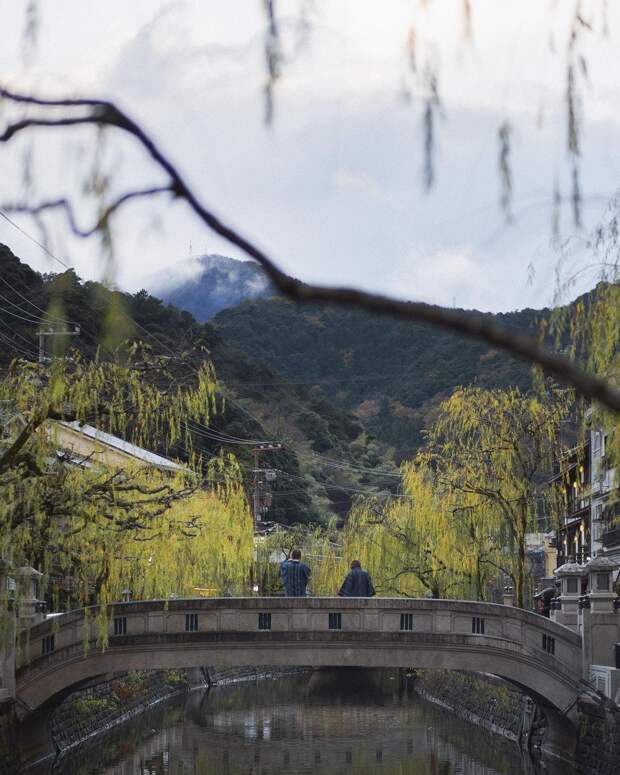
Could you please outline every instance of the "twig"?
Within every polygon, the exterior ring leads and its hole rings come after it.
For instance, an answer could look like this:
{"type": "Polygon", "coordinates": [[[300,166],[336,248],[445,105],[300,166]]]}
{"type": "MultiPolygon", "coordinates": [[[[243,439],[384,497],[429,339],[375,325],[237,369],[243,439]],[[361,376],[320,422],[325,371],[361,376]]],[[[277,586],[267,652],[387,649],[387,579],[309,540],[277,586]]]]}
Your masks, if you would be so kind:
{"type": "Polygon", "coordinates": [[[91,99],[45,99],[0,88],[0,97],[18,103],[45,108],[89,108],[91,112],[74,117],[63,116],[49,119],[27,118],[10,125],[0,137],[0,142],[7,142],[18,133],[37,127],[51,128],[79,125],[113,126],[131,134],[144,148],[151,157],[169,176],[171,191],[186,202],[204,224],[259,263],[278,290],[288,297],[302,303],[321,302],[362,309],[404,320],[427,323],[458,334],[484,341],[519,358],[538,365],[547,375],[572,386],[579,395],[600,403],[614,412],[620,412],[620,394],[605,380],[584,371],[568,359],[545,348],[536,338],[517,333],[495,324],[489,317],[460,310],[449,309],[420,302],[404,302],[381,295],[346,287],[333,287],[305,284],[289,276],[265,253],[234,229],[222,221],[198,199],[179,171],[148,134],[124,112],[111,102],[91,99]]]}

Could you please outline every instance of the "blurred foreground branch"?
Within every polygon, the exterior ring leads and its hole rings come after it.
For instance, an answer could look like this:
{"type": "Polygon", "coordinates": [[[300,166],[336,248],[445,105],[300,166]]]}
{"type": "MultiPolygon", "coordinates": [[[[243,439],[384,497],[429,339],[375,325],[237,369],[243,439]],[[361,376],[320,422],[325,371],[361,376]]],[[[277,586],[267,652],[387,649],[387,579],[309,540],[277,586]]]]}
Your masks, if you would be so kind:
{"type": "MultiPolygon", "coordinates": [[[[264,252],[217,216],[201,202],[178,169],[156,144],[150,135],[112,102],[93,99],[45,99],[0,88],[0,99],[34,108],[40,115],[27,117],[8,125],[0,137],[0,142],[8,142],[22,133],[42,127],[49,129],[78,125],[117,128],[131,135],[137,140],[168,179],[167,183],[152,189],[128,192],[107,209],[105,221],[125,203],[133,198],[168,191],[178,199],[183,199],[205,225],[258,262],[281,293],[291,299],[301,302],[321,302],[357,308],[405,320],[432,324],[455,333],[478,339],[538,366],[549,376],[573,387],[579,395],[598,402],[614,412],[620,412],[620,394],[608,381],[586,372],[569,359],[548,350],[536,338],[520,334],[495,324],[489,317],[418,302],[406,302],[352,288],[305,284],[289,276],[264,252]]],[[[28,207],[20,204],[19,211],[35,215],[55,204],[71,214],[71,209],[64,199],[28,207]]],[[[89,229],[78,229],[71,215],[68,222],[78,236],[90,236],[102,226],[102,217],[89,229]]]]}

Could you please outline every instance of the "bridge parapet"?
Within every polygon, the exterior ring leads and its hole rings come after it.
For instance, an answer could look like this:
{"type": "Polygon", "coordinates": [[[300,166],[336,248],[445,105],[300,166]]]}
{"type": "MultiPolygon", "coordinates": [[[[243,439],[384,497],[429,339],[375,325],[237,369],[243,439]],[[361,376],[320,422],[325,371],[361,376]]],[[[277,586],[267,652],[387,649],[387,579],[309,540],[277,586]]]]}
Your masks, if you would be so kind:
{"type": "MultiPolygon", "coordinates": [[[[228,641],[232,644],[291,643],[287,653],[271,651],[272,657],[293,665],[295,644],[303,664],[321,664],[301,644],[349,643],[359,649],[361,644],[371,647],[424,644],[427,651],[433,643],[440,649],[469,649],[472,653],[493,652],[538,664],[542,669],[562,677],[563,681],[576,682],[581,676],[581,638],[569,629],[536,614],[513,607],[475,602],[442,600],[323,598],[198,598],[166,601],[139,601],[110,605],[106,611],[108,645],[101,645],[102,610],[98,607],[75,611],[49,619],[21,634],[20,665],[17,676],[17,691],[31,685],[33,680],[54,671],[54,667],[87,658],[91,661],[117,653],[152,652],[168,644],[189,652],[201,644],[204,648],[228,641]]],[[[418,656],[412,650],[408,666],[415,666],[418,656]]]]}

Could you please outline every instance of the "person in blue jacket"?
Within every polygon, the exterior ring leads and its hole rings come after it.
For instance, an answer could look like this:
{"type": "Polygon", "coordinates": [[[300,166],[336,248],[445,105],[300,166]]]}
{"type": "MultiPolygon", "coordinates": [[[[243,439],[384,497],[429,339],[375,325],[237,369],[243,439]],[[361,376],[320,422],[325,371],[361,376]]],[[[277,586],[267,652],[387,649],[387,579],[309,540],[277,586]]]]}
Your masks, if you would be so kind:
{"type": "Polygon", "coordinates": [[[350,597],[373,597],[376,593],[371,578],[368,572],[363,570],[359,560],[354,560],[351,564],[350,569],[338,593],[339,596],[350,597]]]}
{"type": "Polygon", "coordinates": [[[301,561],[301,552],[298,548],[291,552],[291,556],[281,563],[280,570],[286,597],[306,597],[306,589],[311,573],[310,568],[301,561]]]}

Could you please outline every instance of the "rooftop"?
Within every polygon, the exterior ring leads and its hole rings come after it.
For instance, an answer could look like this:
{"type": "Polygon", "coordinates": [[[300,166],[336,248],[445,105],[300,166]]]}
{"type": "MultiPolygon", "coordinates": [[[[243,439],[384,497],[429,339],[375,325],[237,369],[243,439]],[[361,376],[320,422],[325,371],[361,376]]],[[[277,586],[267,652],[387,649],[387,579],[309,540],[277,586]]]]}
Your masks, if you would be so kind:
{"type": "Polygon", "coordinates": [[[70,422],[61,422],[60,424],[74,431],[103,444],[160,469],[175,471],[183,470],[183,466],[169,459],[133,444],[113,435],[98,429],[93,426],[86,424],[82,425],[77,421],[70,422]]]}

